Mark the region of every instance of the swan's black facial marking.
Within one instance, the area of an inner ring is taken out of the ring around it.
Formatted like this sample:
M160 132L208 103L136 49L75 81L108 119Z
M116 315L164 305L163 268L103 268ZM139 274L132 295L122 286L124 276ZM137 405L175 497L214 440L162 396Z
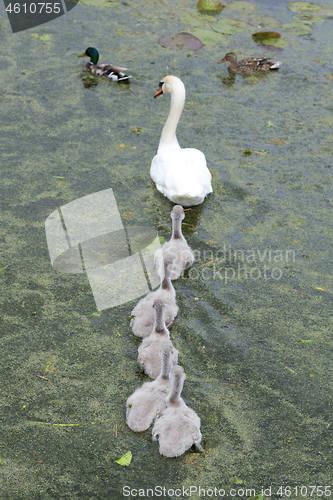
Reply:
M160 81L159 83L159 87L158 91L154 94L154 98L158 97L159 95L163 94L163 91L164 81Z

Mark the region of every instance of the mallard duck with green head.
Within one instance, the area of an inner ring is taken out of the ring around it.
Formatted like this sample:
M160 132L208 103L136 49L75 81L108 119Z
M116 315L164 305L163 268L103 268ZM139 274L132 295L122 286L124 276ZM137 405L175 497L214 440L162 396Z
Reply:
M99 53L97 49L92 47L88 47L84 53L79 55L78 57L83 57L87 56L90 57L90 61L85 66L95 75L103 78L110 81L128 82L131 77L126 75L125 72L128 68L119 67L109 64L97 64L99 59Z
M231 62L228 68L229 71L241 73L246 73L271 70L280 68L278 67L283 63L279 62L274 62L270 61L270 58L262 57L256 57L244 59L238 62L236 54L232 53L227 53L222 60L217 63Z

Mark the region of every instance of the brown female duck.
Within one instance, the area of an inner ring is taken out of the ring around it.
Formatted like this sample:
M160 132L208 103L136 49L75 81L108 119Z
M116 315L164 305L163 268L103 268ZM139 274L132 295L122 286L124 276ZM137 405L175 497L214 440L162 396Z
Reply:
M90 61L85 65L94 75L99 76L110 81L123 81L128 82L131 77L126 75L124 72L128 69L127 68L119 67L109 64L97 64L99 58L99 54L98 50L92 47L88 47L84 53L79 55L78 57L83 57L87 56L90 57Z
M263 57L256 57L244 59L238 62L237 61L237 56L233 53L227 53L222 60L218 62L219 64L225 62L231 62L227 70L240 73L246 73L262 71L266 71L274 69L278 69L282 62L272 62L269 58Z

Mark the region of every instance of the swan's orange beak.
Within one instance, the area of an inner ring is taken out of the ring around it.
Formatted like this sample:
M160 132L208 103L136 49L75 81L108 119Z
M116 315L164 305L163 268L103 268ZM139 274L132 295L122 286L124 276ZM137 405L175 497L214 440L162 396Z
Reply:
M163 82L160 82L158 91L154 94L154 98L155 98L160 95L163 94L162 86Z
M226 62L226 58L225 58L220 61L218 61L218 64Z

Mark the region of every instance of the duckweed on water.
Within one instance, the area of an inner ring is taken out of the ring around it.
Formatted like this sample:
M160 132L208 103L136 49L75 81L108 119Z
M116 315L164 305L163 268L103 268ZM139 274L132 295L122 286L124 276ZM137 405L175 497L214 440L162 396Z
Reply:
M113 9L99 9L79 3L69 14L35 30L39 37L51 33L51 39L43 43L26 32L11 34L2 4L1 35L6 46L1 99L3 150L1 193L2 245L1 269L1 400L4 406L0 444L2 500L22 499L27 500L81 499L116 500L122 497L122 486L149 488L161 483L171 488L186 486L255 488L259 500L262 485L330 484L332 428L332 206L333 192L331 84L333 51L331 21L313 27L312 36L299 37L283 31L291 47L277 56L283 63L280 71L252 79L240 76L223 80L217 61L225 52L233 50L242 58L261 54L250 36L258 27L227 37L228 47L205 46L188 58L186 51L167 51L156 42L163 33L177 33L181 26L178 17L195 10L195 2L187 0L142 1L124 3ZM149 432L136 437L126 426L124 400L144 381L136 368L137 342L129 329L129 316L135 302L107 310L95 317L96 308L87 275L61 274L52 269L45 236L44 221L51 212L81 197L112 186L121 214L131 214L130 224L148 225L157 229L161 237L170 238L170 202L158 193L149 176L149 165L156 150L167 110L158 109L152 96L162 75L172 73L185 80L189 103L182 116L178 139L184 147L191 145L204 151L213 174L214 195L187 213L184 234L197 256L193 271L177 282L177 298L181 311L170 331L188 377L184 396L201 418L205 454L190 453L171 461L161 458ZM86 90L76 55L93 42L114 61L127 63L133 75L133 85L127 89L101 82ZM268 259L269 250L294 250L295 258L276 263ZM292 21L294 14L276 1L273 12L285 23ZM128 449L133 452L132 462L127 468L102 457L121 458ZM58 372L46 375L41 368L54 355ZM248 264L243 256L251 249L260 253L256 263ZM280 280L271 278L272 268L278 266L283 275ZM235 11L226 7L221 16L236 17ZM140 136L130 132L137 127L145 130ZM268 8L260 7L258 14L270 14ZM247 158L242 152L250 147L253 154ZM329 0L321 0L322 7L331 8ZM66 183L60 183L54 176L66 177ZM50 382L29 373L44 374ZM269 155L255 154L268 147ZM251 16L240 12L242 22ZM265 127L269 119L276 127ZM264 279L264 265L270 268Z

